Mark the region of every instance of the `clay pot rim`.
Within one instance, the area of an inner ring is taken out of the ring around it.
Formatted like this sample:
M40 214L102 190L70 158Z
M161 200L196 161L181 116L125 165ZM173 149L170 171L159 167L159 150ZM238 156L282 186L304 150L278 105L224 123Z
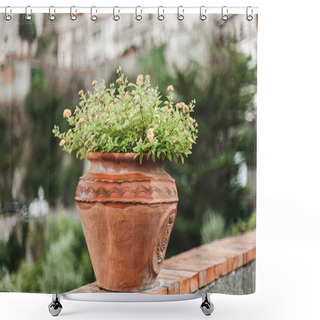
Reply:
M135 153L131 152L126 153L122 153L118 152L119 153L113 152L94 152L90 151L92 152L87 152L86 157L89 160L130 160L139 161L139 156L134 159ZM148 160L147 159L147 153L143 153L143 160L149 161L151 160L153 163L151 155ZM156 158L156 162L160 161L162 162L160 159Z

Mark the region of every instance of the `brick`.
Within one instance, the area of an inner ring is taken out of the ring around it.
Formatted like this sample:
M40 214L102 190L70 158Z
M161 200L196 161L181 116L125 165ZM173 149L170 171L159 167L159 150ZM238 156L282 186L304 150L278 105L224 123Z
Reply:
M103 289L99 288L97 282L93 282L73 290L66 293L104 293L109 292Z
M198 272L196 272L181 270L170 269L162 268L161 272L163 273L161 274L168 274L178 276L185 277L189 279L189 292L187 293L191 293L195 291L199 288L199 277Z
M192 251L185 255L181 258L177 259L169 259L165 261L165 265L174 265L182 267L185 266L193 270L197 270L197 266L201 266L199 270L202 270L203 267L207 268L207 279L208 277L207 283L209 283L223 275L227 274L227 259L226 258L209 255L203 252L196 251ZM199 286L202 287L203 282L201 281L199 276Z
M198 264L194 263L191 261L181 261L179 262L175 261L171 262L167 262L165 261L163 265L163 268L168 269L180 270L197 272L198 273L198 277L199 287L203 287L204 286L209 282L208 280L208 276L209 274L211 278L213 273L214 275L214 266L211 264Z
M247 263L255 259L256 259L256 248L254 248L250 250L247 252Z
M160 295L162 294L167 295L168 293L168 288L166 287L164 287L160 286L162 287L157 287L153 289L152 289L142 292L139 293L151 294Z
M167 294L180 294L180 282L178 280L166 279L161 279L162 286L167 288Z
M207 282L209 282L209 283L216 279L220 278L222 275L222 263L218 264L217 263L214 267L214 276L213 280Z
M227 259L220 257L213 256L206 254L197 252L193 252L188 255L188 257L184 257L184 259L165 261L166 265L177 266L181 269L185 268L193 271L197 271L197 270L201 271L206 269L207 273L207 279L208 277L207 283L208 283L219 277L223 274L223 275L227 273ZM201 282L200 287L202 286L203 282ZM199 281L200 283L200 278Z
M191 292L190 289L190 282L192 287L195 287L195 280L192 281L192 276L197 275L196 273L187 272L187 271L176 270L162 269L159 274L159 279L164 279L175 280L179 281L180 285L180 294L187 294Z
M244 250L226 249L217 247L215 248L211 247L211 248L207 247L205 248L198 249L204 252L205 252L206 255L214 257L227 258L227 265L228 273L240 267L244 264L245 257L244 257L246 253Z

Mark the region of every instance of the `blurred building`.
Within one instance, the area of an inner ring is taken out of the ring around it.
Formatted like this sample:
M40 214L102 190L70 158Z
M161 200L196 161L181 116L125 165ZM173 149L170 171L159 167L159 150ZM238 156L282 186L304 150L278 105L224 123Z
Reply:
M81 70L93 73L95 78L105 78L110 71L121 65L126 73L137 73L137 56L143 52L147 52L154 45L158 46L167 43L166 57L169 64L175 64L181 67L186 66L187 61L191 58L205 62L208 57L206 46L206 37L197 37L197 32L190 32L196 30L200 33L204 33L209 36L218 30L220 35L234 35L238 41L238 49L252 56L252 62L256 63L257 52L256 45L257 18L250 22L246 20L244 15L232 15L227 22L223 22L219 15L210 15L206 21L200 21L199 15L187 15L183 21L179 21L175 15L166 16L164 21L158 21L155 15L145 15L141 21L136 21L134 15L125 14L117 22L113 20L111 15L99 16L95 22L91 21L88 15L78 15L78 19L72 23L68 15L59 17L56 27L58 37L57 60L58 68L77 72Z
M14 14L12 20L8 21L4 19L0 19L0 94L0 107L6 104L19 103L23 101L30 88L31 72L31 58L34 57L37 51L37 40L30 44L19 36L19 16ZM37 35L38 36L42 35L43 25L43 14L36 14L33 18L36 25Z

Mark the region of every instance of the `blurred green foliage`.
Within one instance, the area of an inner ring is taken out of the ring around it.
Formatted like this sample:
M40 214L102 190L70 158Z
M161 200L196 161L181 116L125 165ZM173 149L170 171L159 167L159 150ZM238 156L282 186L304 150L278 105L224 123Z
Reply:
M227 228L224 219L220 213L211 210L207 210L203 216L202 222L201 233L201 240L202 244L209 243L218 239L230 236L235 236L254 229L256 228L256 212L252 213L247 219L240 219Z
M255 212L246 220L240 219L235 223L232 225L231 230L231 235L235 235L252 230L256 228L256 212Z
M44 83L44 77L41 69L32 69L31 88L30 93L26 96L25 105L29 127L29 140L33 142L29 146L28 155L26 162L26 174L24 178L23 185L24 194L30 202L37 194L39 186L43 186L46 197L49 201L50 205L54 205L59 200L64 204L68 205L73 204L75 186L82 171L82 164L78 161L69 158L64 168L68 167L68 171L61 170L63 159L63 155L56 140L53 136L50 129L54 123L61 123L63 128L62 115L65 103L53 90L46 87ZM60 193L63 190L68 192ZM33 170L36 166L37 170Z
M49 32L43 32L37 39L38 44L37 51L37 56L41 56L45 54L49 49L51 44L53 43L53 44L57 43L53 40L55 40L57 36L55 31L54 29Z
M6 292L19 291L19 287L16 283L12 278L9 273L8 269L5 267L1 267L0 265L0 289L2 292Z
M9 128L10 125L9 120L9 110L5 111L1 110L0 115L0 152L1 156L0 165L0 214L4 213L4 203L11 198L11 191L12 183L11 179L12 175L12 163L11 144L10 146L11 138L11 134Z
M90 259L84 237L80 221L72 218L62 213L57 216L49 217L47 221L42 221L43 224L42 229L46 231L42 241L43 242L41 254L34 252L32 248L29 248L37 257L34 265L27 265L24 259L18 260L18 268L12 269L8 262L9 260L6 254L11 244L0 243L0 291L42 292L50 293L65 292L78 287L94 280ZM27 243L30 238L37 238L38 228L29 228Z
M72 231L68 231L68 233L61 235L55 242L50 244L44 261L42 265L42 277L38 280L39 282L40 292L56 293L57 292L65 292L78 287L81 282L83 276L80 268L78 268L78 258L71 249L75 236Z
M144 57L140 59L141 72L151 74L151 80L158 84L160 91L164 93L165 87L168 83L174 86L176 95L183 101L187 103L192 99L196 99L196 105L194 117L198 122L199 136L191 156L189 156L184 165L178 165L166 162L166 169L175 178L179 195L178 214L169 244L167 256L189 249L201 243L201 234L202 216L208 209L221 213L225 226L225 232L240 219L247 220L252 212L252 208L247 201L246 189L236 183L239 166L234 160L236 152L242 152L247 163L254 166L256 155L256 135L254 122L250 123L246 120L246 116L250 113L254 115L254 98L256 91L256 67L250 67L251 57L237 51L234 38L221 40L213 39L208 42L209 61L203 65L198 61L189 61L186 68L179 68L176 64L169 70L165 55L166 46L155 47Z
M202 220L201 233L201 237L202 243L208 243L218 239L222 238L226 235L225 222L223 218L219 213L209 210L207 210L204 214Z
M34 14L31 14L31 18L32 17L30 20L26 20L25 18L25 14L20 14L19 17L19 35L21 38L21 39L25 40L30 44L36 39L37 35L37 33L35 21Z

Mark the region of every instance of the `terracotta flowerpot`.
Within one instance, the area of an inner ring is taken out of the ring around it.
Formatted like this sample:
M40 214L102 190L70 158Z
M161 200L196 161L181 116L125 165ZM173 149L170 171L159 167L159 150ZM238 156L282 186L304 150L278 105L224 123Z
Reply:
M92 264L99 287L113 291L136 291L149 289L154 286L164 258L177 211L178 198L174 179L164 171L163 164L160 160L152 161L150 156L148 161L145 156L142 166L132 153L107 153L89 152L86 157L91 163L91 169L81 177L76 192L76 202Z

